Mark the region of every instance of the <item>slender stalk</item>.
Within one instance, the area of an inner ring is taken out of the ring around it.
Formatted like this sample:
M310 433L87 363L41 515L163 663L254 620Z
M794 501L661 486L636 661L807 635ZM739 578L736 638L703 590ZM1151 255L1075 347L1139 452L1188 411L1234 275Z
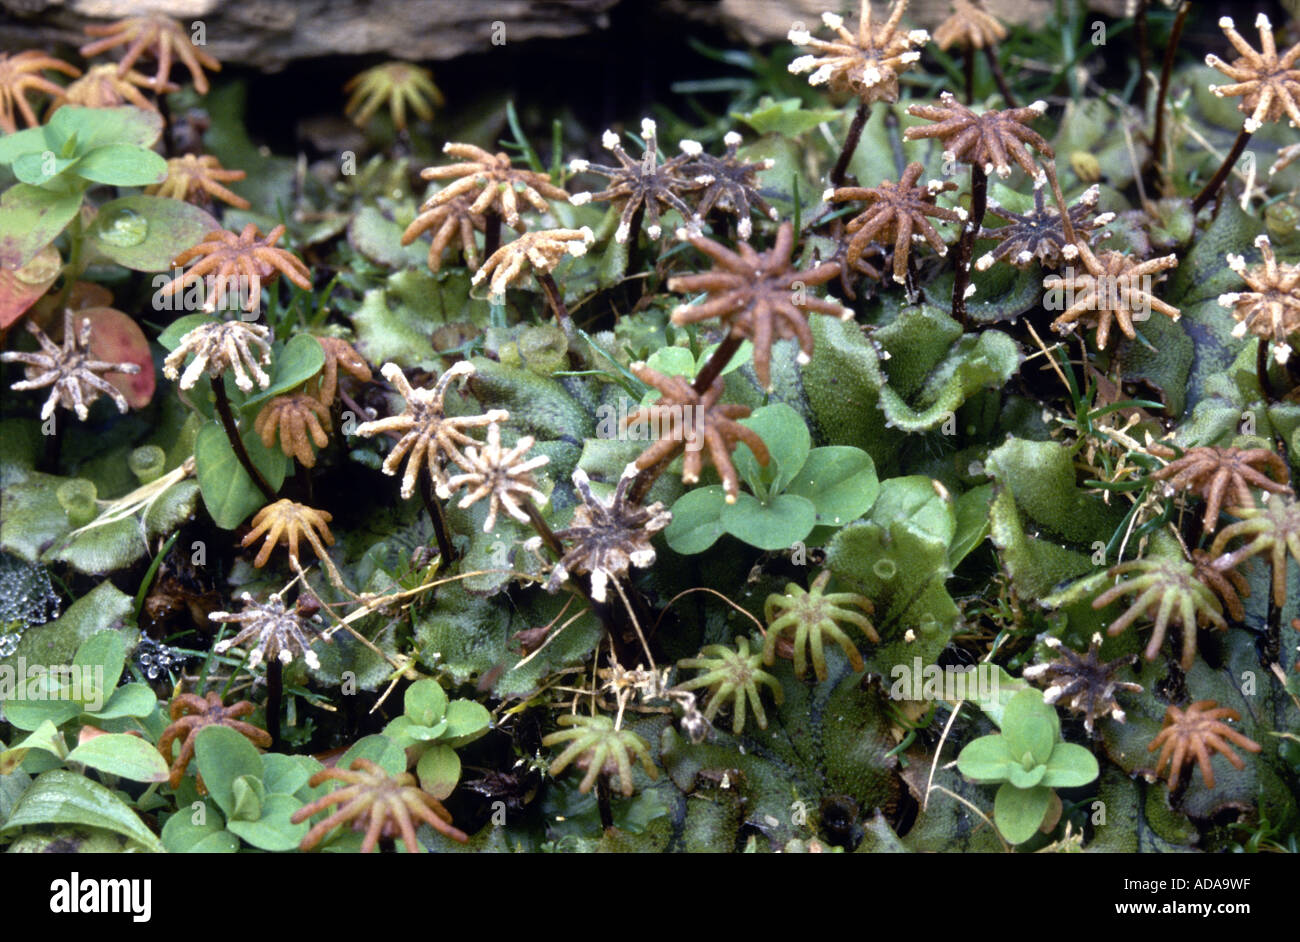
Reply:
M557 325L561 327L567 337L573 337L573 324L562 295L551 274L544 272L537 272L536 279L546 295L548 302L554 313Z
M611 799L609 785L602 776L598 776L596 786L596 797L602 828L608 830L614 827L611 806Z
M964 328L966 324L966 295L970 282L971 264L975 239L984 218L987 201L987 176L982 166L972 162L971 171L972 205L959 240L952 300L952 315Z
M218 377L211 384L214 392L217 412L224 430L235 454L239 461L268 502L275 501L276 494L264 477L252 462L239 434L222 379Z
M281 714L283 695L282 665L278 657L267 660L267 675L268 695L266 708L267 730L272 739L271 751L278 751L281 745Z
M441 562L444 569L455 557L455 551L451 540L443 506L433 492L433 488L428 474L420 475L420 494L431 522L441 558Z
M1135 18L1136 40L1138 48L1139 76L1136 88L1136 98L1140 108L1145 112L1146 104L1149 92L1149 83L1148 74L1150 66L1148 17L1147 12L1149 0L1138 0L1138 7Z
M914 253L909 252L906 261L906 274L904 287L909 304L916 304L921 298L921 291Z
M523 497L521 506L543 543L557 560L564 555L563 545L535 506L529 498Z
M1018 108L1017 100L1011 89L998 60L995 48L987 44L983 49L984 54L994 79L1003 98L1006 108Z
M1257 349L1257 376L1260 387L1266 402L1270 403L1278 401L1275 389L1273 388L1269 374L1270 354L1269 343L1263 338L1259 338Z
M73 288L79 279L85 268L84 248L85 230L79 210L67 228L69 240L69 256L63 271L64 283L61 288L54 307L55 312L61 310L67 302Z
M485 225L484 250L484 259L490 258L493 253L500 247L502 221L499 213L494 209L488 209L484 214Z
M1045 164L1045 170L1062 223L1064 236L1067 244L1076 242L1076 235L1072 220L1060 185L1054 160Z
M692 387L696 393L703 395L710 387L733 357L743 342L744 338L731 332L718 347L693 381Z
M830 176L830 182L832 186L837 188L844 185L849 163L857 147L870 112L870 105L865 101L859 103L853 119L850 125L843 147Z
M58 459L61 452L61 415L57 409L50 418L53 423L51 433L44 436L42 460L42 469L48 474L58 474Z
M627 257L625 269L625 276L638 271L643 263L639 237L642 229L645 211L645 206L642 202L634 211L629 223L629 228Z
M896 176L901 177L905 171L906 163L900 132L900 124L897 112L892 106L885 113L884 122L888 132L895 168Z
M1156 102L1155 125L1152 140L1152 150L1151 159L1157 167L1161 166L1164 136L1166 123L1165 108L1175 55L1187 17L1191 8L1191 0L1183 0L1179 7L1174 21L1170 38L1164 54Z
M1197 194L1192 203L1192 211L1195 215L1213 199L1225 182L1236 162L1244 151L1251 137L1251 133L1243 125L1230 151L1214 175L1201 191Z

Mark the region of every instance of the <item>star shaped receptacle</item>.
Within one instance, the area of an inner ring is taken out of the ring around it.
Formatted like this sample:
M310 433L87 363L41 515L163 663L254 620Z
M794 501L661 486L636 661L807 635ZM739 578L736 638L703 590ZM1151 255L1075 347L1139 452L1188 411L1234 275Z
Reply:
M1236 710L1220 706L1214 700L1202 700L1191 704L1184 709L1171 705L1167 708L1162 729L1147 747L1149 752L1160 750L1155 769L1157 776L1168 768L1168 786L1171 793L1177 790L1183 767L1195 760L1206 788L1213 789L1216 783L1210 756L1214 751L1225 757L1235 769L1245 769L1245 762L1230 746L1235 745L1251 753L1259 753L1263 747L1227 723L1241 721Z
M635 461L636 468L644 472L664 465L684 449L682 481L687 484L698 482L706 453L722 480L726 502L735 503L739 492L739 478L730 454L741 441L749 446L759 464L766 467L770 460L768 449L758 434L737 421L751 414L749 406L719 403L724 387L719 375L702 394L681 376L662 374L639 361L629 367L636 377L659 391L659 398L628 416L623 428L637 428L643 424L658 432L658 438Z
M1248 331L1259 337L1261 343L1271 343L1275 360L1284 365L1291 355L1290 338L1300 331L1300 264L1278 262L1273 252L1271 242L1266 234L1262 234L1254 241L1262 256L1261 264L1248 267L1243 256L1229 253L1226 257L1227 264L1245 284L1248 290L1225 293L1219 296L1219 305L1229 309L1237 322L1232 331L1234 337L1244 337Z
M81 421L87 420L90 405L102 394L109 396L122 414L130 409L126 397L100 374L112 372L135 376L140 370L139 364L123 362L117 363L92 359L89 349L92 332L91 320L84 317L78 326L74 312L66 310L64 320L64 333L62 345L57 345L30 319L25 326L36 339L41 349L37 352L15 351L0 353L0 362L17 362L25 365L25 379L13 383L10 388L15 391L52 388L39 414L42 421L49 419L59 405L74 412Z
M506 420L509 415L502 410L491 410L484 415L470 416L449 416L443 400L452 381L473 375L476 369L467 361L459 361L441 375L432 388L414 388L398 364L388 362L380 369L383 376L406 402L404 412L366 422L356 428L356 435L366 437L388 433L398 434L399 438L384 460L382 470L386 475L396 475L404 459L407 463L401 486L402 499L409 499L414 493L421 469L425 468L438 490L446 486L445 464L448 460L461 461L461 448L477 443L466 431Z
M157 296L165 297L184 290L187 286L202 279L206 288L204 310L211 311L224 307L228 293L246 294L243 310L251 313L259 308L261 287L273 281L281 274L301 289L310 291L312 287L310 270L296 255L276 245L287 229L281 223L263 237L255 223L248 223L239 234L226 230L216 230L205 235L202 241L177 255L172 262L177 267L190 266L160 289Z
M1129 339L1137 338L1134 322L1143 320L1154 310L1177 321L1182 313L1153 294L1154 282L1161 272L1177 267L1178 259L1175 254L1142 261L1117 251L1105 251L1095 255L1086 243L1076 242L1081 270L1069 267L1063 275L1050 275L1044 279L1044 287L1054 308L1061 311L1052 323L1053 330L1063 334L1073 330L1078 323L1095 323L1097 349L1106 350L1113 323Z
M416 821L424 822L441 834L460 843L467 843L468 835L453 826L451 815L438 800L418 786L416 776L408 772L392 775L375 763L363 758L356 758L348 770L332 767L315 773L308 781L308 786L317 787L328 781L339 782L342 786L304 805L291 815L291 823L299 824L324 811L330 810L331 814L311 827L299 846L299 850L310 850L319 844L329 832L339 825L348 824L356 831L365 831L361 852L368 853L375 849L380 838L401 837L409 853L418 853L421 848L415 833Z
M316 642L325 639L310 622L320 617L305 618L295 607L287 607L279 593L274 593L264 602L260 602L247 592L241 594L242 610L236 613L220 611L212 612L208 617L213 622L238 624L239 628L235 635L215 644L212 650L220 655L234 647L247 647L249 651L245 667L251 671L265 661L277 660L285 665L300 657L310 669L319 669L321 662L311 646Z
M628 487L638 471L633 463L625 471L608 503L593 494L588 476L580 467L573 472L572 479L581 501L567 527L555 532L555 537L568 547L553 569L545 588L553 593L573 574L590 575L592 598L599 603L605 601L607 582L627 574L631 567L643 568L652 565L656 555L651 541L654 534L667 526L672 517L661 502L643 506L628 499Z
M596 164L583 158L570 161L570 170L575 173L593 173L608 178L608 186L602 191L575 194L569 199L575 206L593 202L609 202L620 208L620 221L615 233L615 242L624 243L634 237L634 223L644 215L648 222L645 230L650 239L657 240L662 233L661 214L664 209L676 210L688 223L696 216L682 197L699 185L684 172L684 165L694 157L686 152L661 163L658 149L656 122L646 117L641 123L641 135L646 147L640 160L628 154L614 131L606 130L602 137L602 146L617 158L618 166Z
M981 228L978 238L998 240L994 248L975 261L976 270L985 271L998 261L1023 269L1032 266L1036 261L1045 268L1056 268L1063 262L1078 258L1077 245L1066 238L1063 222L1057 207L1047 204L1041 179L1034 182L1034 208L1026 213L1017 213L989 201L988 214L1006 221L1007 225L996 228ZM1068 210L1077 241L1089 241L1094 231L1108 224L1115 218L1113 212L1094 215L1100 192L1095 185L1086 190Z
M550 458L544 455L526 458L534 443L533 436L522 436L511 449L502 446L500 425L494 422L488 426L487 441L467 446L455 459L462 472L450 477L439 491L440 498L447 499L462 488L466 491L457 506L466 508L485 498L490 502L483 532L491 532L502 509L520 523L531 523L528 508L546 503L546 495L537 488L532 472L548 463Z
M958 189L952 181L931 181L925 185L918 185L925 168L920 162L913 162L907 166L898 182L884 181L874 187L842 187L829 190L824 194L825 201L838 203L856 201L866 203L864 210L848 222L844 230L850 237L847 243L846 263L853 267L874 243L893 243L893 279L900 284L906 283L910 254L916 237L921 236L941 258L947 254L947 246L943 238L930 222L930 218L953 222L965 222L968 213L961 207L950 209L936 205L936 195Z
M222 63L192 41L191 36L180 22L159 12L128 17L108 24L92 24L85 27L86 34L97 38L81 47L79 51L83 57L90 58L120 46L126 46L126 50L118 65L119 74L125 75L146 52L157 62L157 69L150 85L159 92L167 84L173 61L177 58L189 71L196 91L200 94L208 93L209 84L203 70L219 71Z
M805 289L831 281L841 272L838 262L824 262L802 272L791 262L794 246L793 225L787 222L780 227L775 244L767 252L757 252L744 242L738 243L734 251L701 235L684 231L680 234L715 263L712 271L675 276L668 281L669 290L680 293L707 292L707 300L695 305L679 305L672 313L672 323L681 325L717 318L730 327L732 335L752 339L754 346L754 367L761 383L771 389L770 370L771 346L775 339L792 338L800 343L800 363L808 362L814 342L807 319L813 312L848 319L853 313L838 302L816 298Z
M896 102L899 94L899 75L921 59L917 48L930 40L926 30L903 30L901 20L908 7L908 0L896 0L884 22L873 22L871 0L860 0L857 33L849 32L841 16L829 12L822 15L822 23L836 34L834 39L824 40L813 37L809 30L799 27L790 30L788 38L793 44L811 49L810 53L796 58L790 63L789 71L794 74L810 73L808 81L812 86L825 85L833 92L852 95L865 103L880 101Z
M1300 42L1279 55L1270 19L1262 12L1256 16L1255 24L1260 36L1260 49L1256 50L1238 33L1231 17L1221 17L1218 24L1240 56L1230 64L1213 54L1206 55L1206 64L1216 69L1232 80L1231 84L1210 86L1210 91L1218 97L1242 97L1238 109L1247 114L1244 127L1249 134L1257 131L1264 123L1279 121L1285 115L1294 127L1300 127L1300 69L1295 68L1300 55Z

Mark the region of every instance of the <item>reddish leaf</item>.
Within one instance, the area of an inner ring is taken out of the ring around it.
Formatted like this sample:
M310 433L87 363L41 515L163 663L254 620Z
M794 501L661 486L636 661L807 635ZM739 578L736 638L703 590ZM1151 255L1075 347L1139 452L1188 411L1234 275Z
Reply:
M152 356L147 339L141 329L129 315L110 307L93 307L78 311L78 318L85 317L92 321L90 349L95 358L115 363L130 362L140 365L140 372L132 376L109 372L104 377L120 390L134 409L142 408L149 403L155 391L156 381Z
M51 244L41 251L24 266L16 270L0 269L0 332L15 321L44 294L57 278L62 266L61 255Z

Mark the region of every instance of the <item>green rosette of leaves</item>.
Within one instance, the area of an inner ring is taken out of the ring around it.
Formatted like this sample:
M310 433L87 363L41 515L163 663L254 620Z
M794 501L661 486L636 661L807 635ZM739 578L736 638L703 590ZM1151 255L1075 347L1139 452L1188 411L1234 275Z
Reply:
M1096 779L1099 773L1098 761L1089 750L1081 746L1061 741L1059 719L1054 708L1043 701L1041 691L1026 688L1014 695L1007 703L1001 719L1001 733L978 738L967 745L958 756L958 770L968 778L982 784L1002 783L994 800L994 819L1000 833L1011 844L1025 843L1040 829L1054 804L1055 788L1082 786Z

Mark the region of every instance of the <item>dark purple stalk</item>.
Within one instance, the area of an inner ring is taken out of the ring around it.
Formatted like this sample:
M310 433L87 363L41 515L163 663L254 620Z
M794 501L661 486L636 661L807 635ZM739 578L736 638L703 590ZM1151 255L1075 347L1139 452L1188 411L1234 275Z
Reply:
M952 300L952 315L964 328L967 322L966 307L966 293L969 285L974 244L985 214L987 199L987 175L982 167L974 162L971 166L971 181L972 201L971 208L959 240Z
M222 378L217 376L211 384L214 392L216 408L223 428L237 458L269 503L275 501L276 493L253 463L238 432Z
M1232 148L1214 175L1201 191L1197 194L1192 203L1193 216L1201 211L1216 195L1230 174L1233 167L1244 151L1252 135L1243 125L1236 139Z
M837 188L844 185L850 160L855 152L870 112L870 105L865 102L860 102L850 125L843 147L830 176L830 182L833 187Z

